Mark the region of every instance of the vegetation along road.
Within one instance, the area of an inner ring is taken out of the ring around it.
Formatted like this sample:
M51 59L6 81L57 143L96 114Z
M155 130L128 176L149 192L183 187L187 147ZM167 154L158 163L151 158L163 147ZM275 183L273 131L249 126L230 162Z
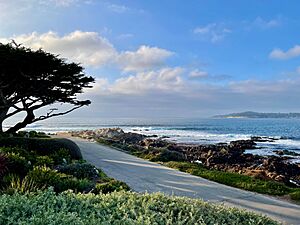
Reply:
M85 159L89 162L100 168L109 176L125 182L135 191L140 192L162 192L166 194L172 194L180 196L185 196L195 198L200 198L206 201L217 203L223 203L231 206L240 207L263 214L267 215L275 219L288 224L300 224L300 206L271 197L242 190L230 187L172 169L163 166L152 162L147 161L125 153L106 146L80 139L72 138L79 146Z

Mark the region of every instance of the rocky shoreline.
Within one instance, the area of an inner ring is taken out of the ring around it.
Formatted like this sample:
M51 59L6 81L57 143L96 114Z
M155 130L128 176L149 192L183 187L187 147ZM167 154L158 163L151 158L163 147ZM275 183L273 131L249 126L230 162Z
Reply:
M274 151L278 156L261 156L245 153L245 150L256 149L257 142L275 141L271 138L265 137L253 137L249 140L239 140L228 143L198 145L192 144L180 144L168 141L164 138L160 138L156 136L148 136L132 132L125 133L121 128L104 128L96 130L76 131L70 132L72 136L80 137L85 139L89 139L114 145L128 151L137 153L147 157L153 161L184 161L200 163L207 168L248 175L257 178L281 182L292 187L300 187L300 164L289 163L289 159L299 154L287 151Z

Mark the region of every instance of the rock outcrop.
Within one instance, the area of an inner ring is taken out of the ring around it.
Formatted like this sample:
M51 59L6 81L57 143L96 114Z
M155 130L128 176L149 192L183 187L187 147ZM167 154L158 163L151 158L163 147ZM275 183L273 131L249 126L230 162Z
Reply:
M127 133L119 128L104 128L93 131L88 131L72 132L72 135L95 140L103 140L107 143L120 145L125 150L137 152L147 156L151 159L160 161L183 160L191 162L200 162L208 168L248 175L253 177L281 182L291 185L300 185L300 169L299 165L288 163L289 158L284 156L272 156L266 157L250 154L246 154L245 150L256 149L256 142L275 141L264 137L253 137L249 140L243 140L233 141L228 144L224 143L205 145L177 144L155 136L147 136L136 133ZM283 155L280 151L277 155Z

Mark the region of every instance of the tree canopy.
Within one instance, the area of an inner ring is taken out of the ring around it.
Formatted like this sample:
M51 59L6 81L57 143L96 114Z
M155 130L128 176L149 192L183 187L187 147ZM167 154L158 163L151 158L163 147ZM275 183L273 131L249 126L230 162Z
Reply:
M25 113L24 119L8 128L5 132L9 133L13 133L25 127L29 124L56 116L63 115L81 107L91 104L90 100L79 100L77 97L78 94L82 93L84 88L91 88L94 81L93 77L85 75L83 67L79 64L69 62L65 59L61 58L57 55L49 53L41 49L35 50L18 45L14 42L7 44L0 44L0 132L3 132L3 122L9 118L21 113ZM48 109L42 114L36 115L37 110L57 103L65 103L71 107L62 112L55 108Z

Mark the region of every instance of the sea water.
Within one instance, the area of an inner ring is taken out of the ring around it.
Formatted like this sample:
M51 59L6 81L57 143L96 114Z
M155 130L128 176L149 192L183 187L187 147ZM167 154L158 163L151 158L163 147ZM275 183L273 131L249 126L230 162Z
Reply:
M275 150L288 150L300 153L300 119L245 119L241 118L221 119L184 119L180 118L146 119L115 118L113 119L100 119L95 118L91 119L71 118L57 118L47 121L37 123L26 128L28 130L33 130L53 133L61 131L96 129L106 127L119 127L128 132L134 132L149 135L157 135L161 137L166 136L168 140L180 143L201 144L228 143L235 140L249 139L253 136L261 136L272 137L278 139L273 142L269 142L257 143L261 149L251 150L252 153L257 154L270 155Z

